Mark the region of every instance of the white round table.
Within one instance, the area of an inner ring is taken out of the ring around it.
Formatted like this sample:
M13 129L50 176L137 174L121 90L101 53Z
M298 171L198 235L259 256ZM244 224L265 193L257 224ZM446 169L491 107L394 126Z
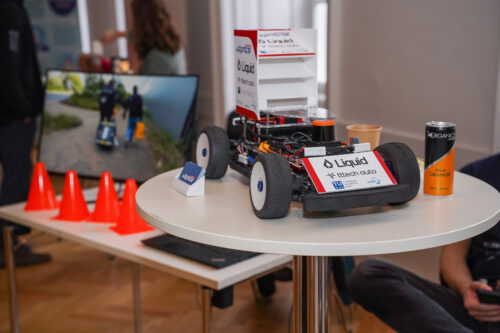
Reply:
M294 203L285 219L261 220L254 215L249 196L248 179L231 169L221 180L206 180L205 195L200 197L185 197L170 186L173 177L181 170L173 170L150 179L139 188L136 197L138 212L148 223L161 230L189 240L216 246L248 251L294 255L294 325L296 333L307 327L308 331L326 331L326 265L328 256L368 255L412 251L445 245L466 239L486 231L500 220L500 194L491 186L477 179L455 171L454 194L449 197L434 197L424 196L421 190L415 199L408 203L397 206L371 207L324 213L303 212L300 203ZM302 309L302 288L307 292L307 308ZM307 276L307 285L303 280L303 275Z

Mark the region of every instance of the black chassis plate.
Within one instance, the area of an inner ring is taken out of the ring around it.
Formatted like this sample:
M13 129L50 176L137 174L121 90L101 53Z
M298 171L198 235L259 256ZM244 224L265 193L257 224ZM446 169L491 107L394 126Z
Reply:
M324 194L319 195L315 192L311 192L303 195L302 198L304 210L313 211L329 211L371 206L382 206L399 202L401 197L408 197L409 186L405 184L397 184L391 186L376 188L360 190Z
M408 196L409 187L405 184L399 184L391 186L361 190L322 194L317 194L315 190L304 193L294 193L294 198L298 199L303 202L303 209L309 211L329 211L371 206L381 206L396 203L403 197ZM250 176L251 170L251 166L247 166L231 160L230 165L232 169L248 177Z

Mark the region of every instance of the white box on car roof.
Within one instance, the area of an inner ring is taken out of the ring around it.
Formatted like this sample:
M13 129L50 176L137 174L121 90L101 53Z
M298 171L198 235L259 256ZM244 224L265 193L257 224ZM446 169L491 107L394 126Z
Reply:
M260 119L262 111L271 111L276 112L315 109L317 105L317 34L315 29L275 29L265 30L234 30L235 42L236 92L236 112L252 119Z

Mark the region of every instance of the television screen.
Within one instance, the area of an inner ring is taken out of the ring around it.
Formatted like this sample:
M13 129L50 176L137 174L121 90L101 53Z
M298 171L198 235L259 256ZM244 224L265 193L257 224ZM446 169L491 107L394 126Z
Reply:
M103 171L110 171L116 180L134 179L141 183L157 174L184 165L184 158L180 142L189 125L189 119L193 119L194 105L197 92L198 76L163 76L89 73L70 71L48 70L46 83L43 122L39 153L39 160L44 163L49 172L62 174L73 168L82 177L98 178Z

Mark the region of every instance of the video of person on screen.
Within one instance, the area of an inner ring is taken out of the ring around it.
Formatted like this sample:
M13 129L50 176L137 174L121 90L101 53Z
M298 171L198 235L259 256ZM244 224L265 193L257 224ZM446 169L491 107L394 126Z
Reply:
M71 169L84 176L99 177L102 171L110 171L115 179L134 179L140 183L159 173L182 166L185 162L179 142L187 118L196 96L197 76L149 76L118 74L107 74L59 71L49 71L47 76L40 155L40 159L46 166L49 171L63 173Z

